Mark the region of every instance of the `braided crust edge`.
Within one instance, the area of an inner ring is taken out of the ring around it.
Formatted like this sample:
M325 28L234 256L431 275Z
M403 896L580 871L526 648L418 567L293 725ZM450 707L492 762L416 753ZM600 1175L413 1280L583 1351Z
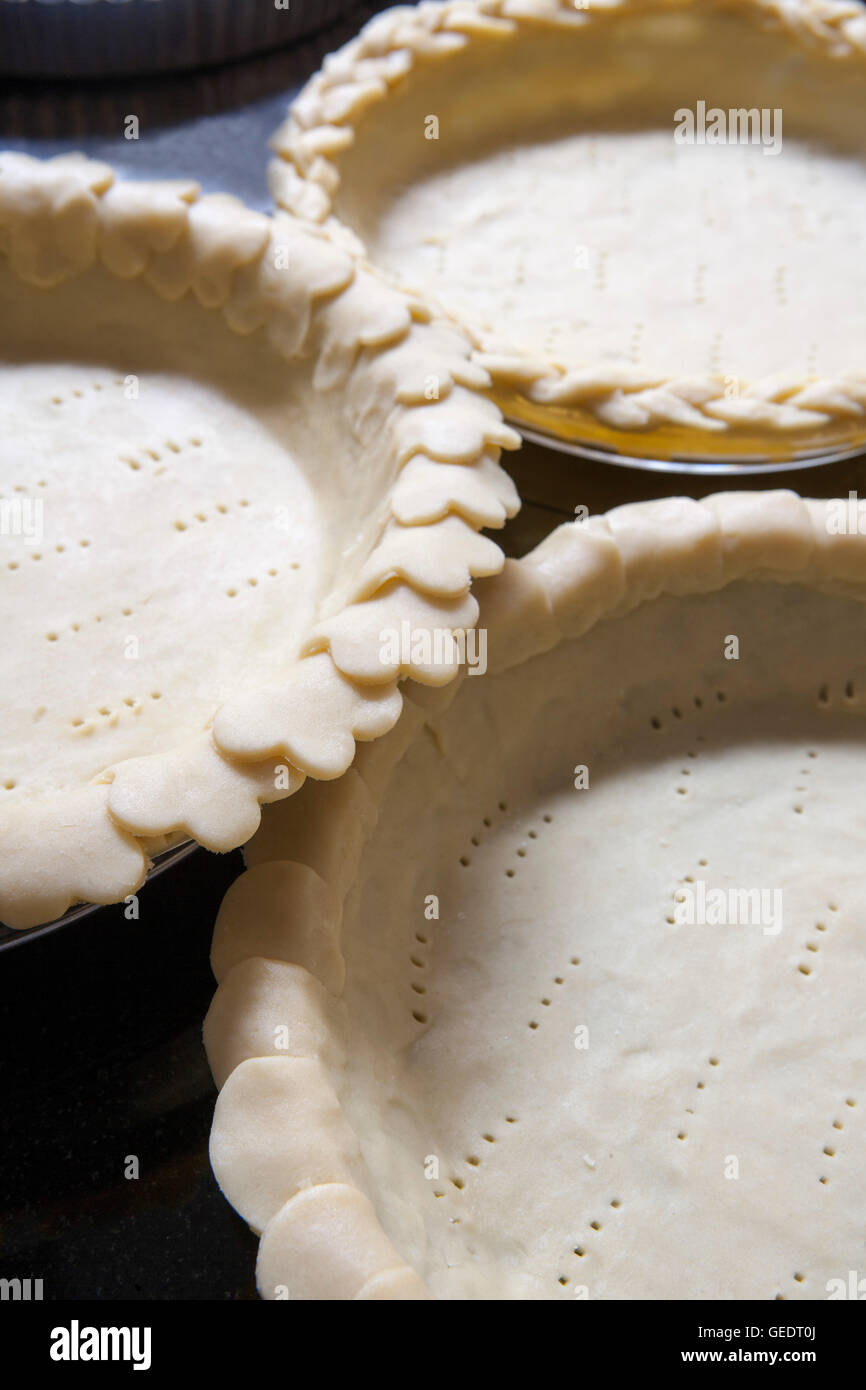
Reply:
M855 0L593 0L587 9L576 9L571 0L425 0L417 6L398 5L371 20L355 39L330 56L297 97L271 143L278 156L270 165L270 186L276 202L312 224L328 224L346 244L364 251L353 232L337 221L333 208L340 181L340 156L350 145L368 107L388 98L390 90L422 64L438 61L470 44L488 46L494 59L503 38L517 36L522 28L548 26L577 30L587 25L610 24L626 12L645 9L713 8L740 12L764 28L782 30L804 46L824 52L829 59L861 64L866 82L866 14ZM834 378L808 379L775 374L730 389L722 375L690 374L671 378L639 368L590 365L569 370L481 335L475 359L505 395L518 419L521 397L536 407L526 422L538 421L553 434L580 434L562 421L562 411L590 417L605 431L695 430L698 442L748 430L787 441L799 434L819 437L827 429L847 439L866 421L866 370L851 370Z

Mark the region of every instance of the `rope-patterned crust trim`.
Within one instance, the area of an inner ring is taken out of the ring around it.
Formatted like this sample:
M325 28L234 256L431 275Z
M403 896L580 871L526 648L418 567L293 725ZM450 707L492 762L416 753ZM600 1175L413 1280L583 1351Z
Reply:
M308 786L302 797L271 808L244 853L248 869L230 888L217 917L211 962L219 986L203 1029L214 1080L222 1088L215 1113L210 1149L215 1175L228 1199L261 1235L256 1281L263 1298L429 1298L420 1276L403 1261L375 1218L373 1182L337 1099L345 1084L345 1058L350 1045L339 1003L346 976L341 944L342 914L392 771L423 726L458 691L460 679L441 691L415 689L406 695L402 720L384 740L360 748L355 766L340 781ZM562 525L522 561L507 561L504 573L477 586L493 672L508 669L664 593L681 596L714 591L743 578L804 585L866 601L866 535L839 532L833 515L844 514L845 502L803 500L791 491L714 494L699 502L680 497L627 505L585 522ZM287 1047L274 1045L280 1029L288 1036Z
M860 64L866 82L866 13L854 0L595 0L585 9L576 9L571 0L426 0L416 6L398 6L369 21L357 37L328 59L300 93L271 142L278 156L270 165L270 186L276 202L312 224L328 224L345 244L363 250L352 231L338 223L332 208L341 179L340 156L351 144L368 108L382 101L419 66L471 45L487 45L494 62L503 38L516 37L524 27L544 25L573 29L614 22L623 13L643 9L717 8L741 12L766 29L783 30L801 44L832 59ZM575 409L588 413L609 430L630 431L679 426L707 436L751 428L784 436L866 417L866 371L852 370L837 377L816 380L773 375L741 385L736 397L726 396L722 377L698 373L671 378L636 368L599 365L566 370L513 346L479 337L476 358L497 386L550 410ZM545 422L557 433L555 412Z
M342 388L361 445L375 439L394 455L397 484L384 500L382 534L358 572L344 577L282 688L230 701L217 712L211 728L179 747L107 767L90 785L6 803L0 817L0 920L23 928L60 916L73 901L112 902L137 889L146 873L148 846L168 833L191 836L209 848L224 852L244 842L258 827L261 804L291 795L307 777L337 777L352 763L356 740L376 739L395 724L401 709L400 679L440 682L455 668L430 670L408 650L398 664L378 661L380 628L368 622L372 605L381 604L397 627L402 618L448 631L473 625L478 611L468 592L473 576L494 574L504 564L500 548L477 534L482 526L500 526L520 505L515 488L497 461L501 447L516 448L520 440L480 390L489 385L488 373L471 360L471 345L461 331L370 274L325 233L284 214L267 218L226 195L202 196L193 182L121 183L108 166L74 154L42 162L17 153L0 156L0 252L21 282L47 290L98 265L113 277L142 280L163 300L174 301L191 292L203 307L220 310L229 330L242 336L263 329L274 351L287 362L313 357L317 389Z

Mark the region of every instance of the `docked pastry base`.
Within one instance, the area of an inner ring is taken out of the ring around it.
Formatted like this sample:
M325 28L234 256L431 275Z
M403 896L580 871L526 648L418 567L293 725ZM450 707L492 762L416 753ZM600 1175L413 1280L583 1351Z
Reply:
M856 227L866 218L866 24L860 5L803 0L782 7L764 0L667 3L662 0L628 0L576 10L569 0L446 0L380 15L325 65L299 96L273 142L272 188L279 203L308 219L351 230L377 267L444 306L474 334L500 404L514 419L556 435L648 457L784 457L851 446L866 439L866 368L862 353L866 280Z
M347 777L271 809L246 852L249 869L228 893L215 930L213 964L220 985L204 1033L219 1095L210 1151L226 1197L260 1233L259 1288L265 1298L827 1298L831 1280L855 1265L863 1211L862 1130L866 1093L863 975L862 781L866 772L866 545L859 535L828 537L826 505L779 493L633 505L555 535L481 589L490 672L440 692L411 694L396 730L360 753Z
M400 712L399 678L410 674L436 685L455 674L456 654L419 666L410 648L388 654L381 633L403 625L452 633L475 623L470 578L502 568L502 552L481 531L517 510L516 490L497 462L500 446L519 442L481 391L489 382L464 335L364 270L326 235L283 215L270 219L184 181L124 185L107 166L72 155L46 162L0 154L0 411L13 422L0 446L0 616L5 636L0 753L0 921L21 928L59 916L72 901L118 901L142 883L152 843L184 834L219 852L240 845L258 825L260 803L291 795L306 777L337 777L352 761L356 739L375 738L393 725Z

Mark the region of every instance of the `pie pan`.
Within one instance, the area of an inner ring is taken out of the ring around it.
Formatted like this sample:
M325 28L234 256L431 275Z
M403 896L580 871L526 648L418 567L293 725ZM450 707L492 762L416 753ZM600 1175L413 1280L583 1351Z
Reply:
M69 909L60 917L53 921L22 929L7 928L0 923L0 952L31 942L55 931L81 922L101 910L99 904L81 903ZM197 849L195 842L188 839L181 839L160 852L153 846L150 853L150 865L147 875L147 883L151 882L177 865Z
M550 436L647 459L761 460L770 462L849 449L866 441L866 272L858 235L866 213L866 18L861 5L830 0L627 0L576 6L569 0L448 0L386 11L324 65L298 97L273 142L272 189L279 203L315 223L340 222L384 271L443 305L472 332L500 405L511 419Z
M205 1043L218 1087L210 1157L222 1192L261 1237L257 1281L263 1298L630 1299L821 1298L858 1263L864 1215L863 1138L866 1080L862 778L866 775L866 538L834 531L839 506L780 491L641 503L558 529L529 556L479 586L488 674L406 697L402 720L386 738L361 750L347 775L267 810L217 918L211 959L219 987L205 1025Z
M0 73L13 77L93 78L191 68L233 61L297 40L336 21L351 8L355 0L301 0L294 3L238 3L234 0L0 0Z
M119 184L107 166L74 155L42 162L12 154L0 156L0 556L0 608L5 636L0 747L0 921L21 928L58 918L73 902L117 902L141 884L152 854L187 836L218 852L239 846L258 825L260 803L288 796L309 776L336 778L353 760L355 741L382 735L400 715L399 680L411 674L437 685L458 669L453 632L472 627L477 611L469 580L501 569L503 556L480 528L501 525L518 504L513 486L497 462L500 446L519 442L481 390L488 380L461 332L365 271L327 237L283 215L270 220L224 195L201 196L191 183ZM439 661L384 647L379 634L402 625L446 633Z

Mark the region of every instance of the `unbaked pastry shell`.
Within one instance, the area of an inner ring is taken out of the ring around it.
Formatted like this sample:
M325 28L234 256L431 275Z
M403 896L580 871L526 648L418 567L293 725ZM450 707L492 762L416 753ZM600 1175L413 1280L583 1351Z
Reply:
M846 506L775 491L634 504L554 532L535 552L480 587L491 674L437 691L413 691L393 733L360 753L346 776L269 810L218 916L211 960L220 986L205 1025L205 1044L219 1088L210 1155L222 1191L261 1237L257 1282L265 1298L508 1298L574 1298L588 1280L591 1297L826 1297L825 1282L854 1260L863 1204L858 1142L866 1067L862 1038L862 811L851 791L863 742L866 535L833 533ZM676 897L704 878L739 887L748 860L761 888L785 880L785 928L675 926ZM591 1017L602 1080L582 1095L573 1032ZM572 790L572 778L588 749L592 791ZM624 749L619 776L595 778L601 759ZM738 662L723 658L732 620L744 643ZM568 1222L544 1205L573 1190ZM727 1184L724 1163L733 1154L742 1166L740 1182ZM559 817L568 837L551 871ZM752 1223L731 1258L731 1230ZM501 1208L481 1208L484 1190L500 1194ZM525 1272L533 1239L542 1271ZM431 892L440 899L439 918L424 912ZM546 1215L526 1227L536 1199Z
M277 202L315 223L341 223L383 270L446 306L473 334L507 416L558 437L651 457L761 457L778 461L866 440L866 366L862 353L866 283L858 229L866 215L866 19L859 4L803 0L781 6L770 0L623 0L577 8L568 0L448 0L386 11L326 63L298 97L274 140L271 185ZM706 110L757 110L779 126L780 152L762 127L761 141L681 145L674 141L675 111L696 111L700 100Z
M0 446L3 459L2 606L6 647L0 815L0 919L21 928L58 917L73 901L117 902L141 884L151 851L184 834L219 852L234 848L255 832L261 803L292 794L306 777L337 777L350 765L357 739L377 738L395 723L402 703L397 683L408 675L437 684L452 678L457 660L426 666L409 655L383 660L381 632L402 625L455 631L476 621L470 578L501 569L502 553L479 529L502 524L518 505L514 487L497 462L500 448L520 442L480 390L489 382L461 332L369 274L327 236L285 215L267 218L224 195L202 196L193 182L121 183L104 164L69 155L42 163L19 154L0 155L0 313L4 358L0 398L11 423Z

